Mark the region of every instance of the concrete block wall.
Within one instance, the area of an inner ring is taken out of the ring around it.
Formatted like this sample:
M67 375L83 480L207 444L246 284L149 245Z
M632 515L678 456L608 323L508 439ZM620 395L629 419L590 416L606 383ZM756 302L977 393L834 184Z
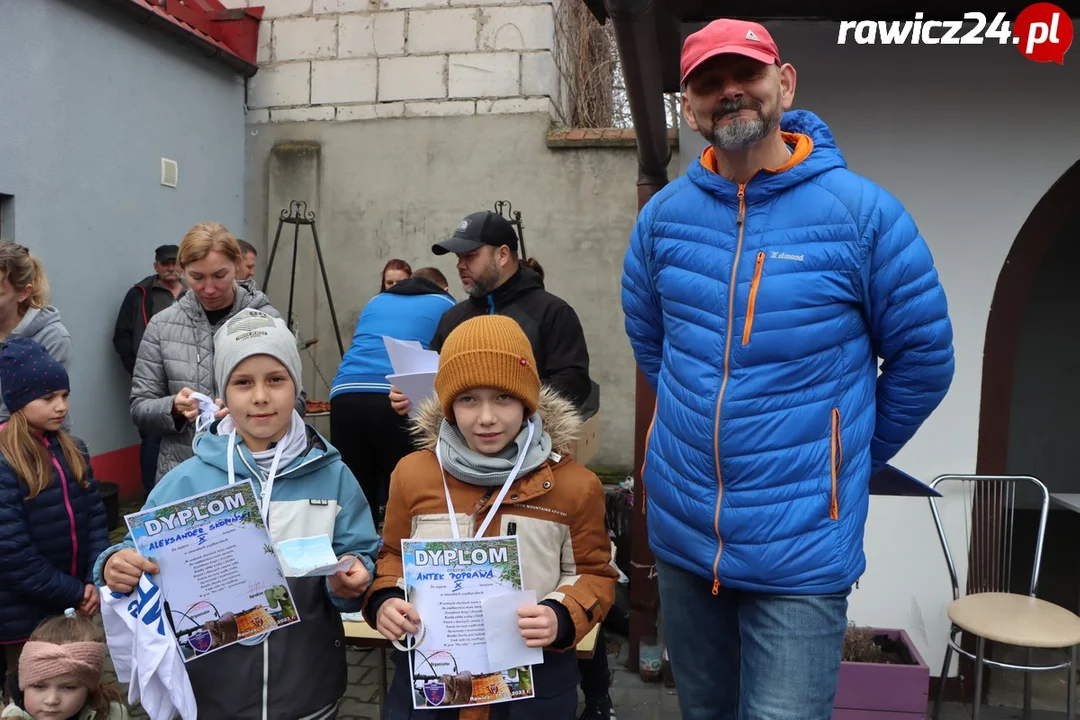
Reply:
M426 117L547 112L557 122L566 123L565 96L552 54L557 54L553 1L531 0L226 0L227 6L264 6L259 45L259 72L248 81L249 122L349 121L388 117Z

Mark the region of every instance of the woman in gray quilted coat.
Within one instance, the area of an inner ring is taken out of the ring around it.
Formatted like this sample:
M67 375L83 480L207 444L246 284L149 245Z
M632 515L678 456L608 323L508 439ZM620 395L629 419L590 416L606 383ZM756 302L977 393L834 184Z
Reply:
M267 298L251 281L236 282L237 263L241 261L240 247L234 235L219 223L201 223L188 230L179 247L178 258L188 289L172 306L151 318L141 342L133 374L130 407L133 421L144 432L162 435L155 482L175 466L193 456L192 442L195 434L195 421L199 413L197 401L190 397L193 390L215 399L221 396L221 389L215 386L213 360L213 335L221 325L242 309L253 308L280 317ZM306 398L302 392L297 409L303 415Z

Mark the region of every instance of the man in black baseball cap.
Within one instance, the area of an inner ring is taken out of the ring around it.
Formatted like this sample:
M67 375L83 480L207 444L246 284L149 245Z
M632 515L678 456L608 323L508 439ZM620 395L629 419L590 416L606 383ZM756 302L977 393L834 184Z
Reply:
M128 374L132 373L145 329L151 317L171 306L184 290L181 280L181 272L177 261L179 249L177 245L168 244L157 247L154 252L153 274L143 279L128 290L118 313L114 329L113 344ZM140 461L144 487L148 491L152 489L155 477L160 436L140 432L142 443L140 450Z
M589 373L589 357L582 327L574 310L564 301L545 290L541 276L518 257L519 239L513 225L502 215L487 210L468 214L458 225L452 236L433 245L432 250L436 255L456 254L458 274L469 297L446 311L442 316L429 348L438 352L449 333L466 320L482 314L502 314L515 318L530 340L541 380L581 408L594 392ZM408 413L409 400L395 388L390 393L391 403L400 414Z
M433 245L432 250L436 255L444 255L448 253L465 254L471 253L486 245L497 248L506 245L516 257L518 250L518 237L511 223L500 214L488 211L478 211L470 214L463 219L452 236Z

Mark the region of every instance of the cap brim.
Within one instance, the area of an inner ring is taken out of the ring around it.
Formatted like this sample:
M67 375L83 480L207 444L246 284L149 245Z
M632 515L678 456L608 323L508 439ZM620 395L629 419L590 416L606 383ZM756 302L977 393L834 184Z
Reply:
M432 252L437 255L444 255L449 253L462 254L472 252L484 246L484 243L459 237L453 237L436 243L432 247Z
M722 46L710 50L692 64L682 76L680 84L685 86L687 78L705 62L720 55L727 54L738 55L752 59L767 65L775 65L780 61L770 53L759 51L741 46Z

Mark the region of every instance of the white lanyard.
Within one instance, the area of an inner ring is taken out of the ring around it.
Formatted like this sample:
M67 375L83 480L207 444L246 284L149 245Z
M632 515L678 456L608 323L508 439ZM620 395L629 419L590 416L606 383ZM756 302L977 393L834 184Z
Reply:
M266 480L263 484L259 501L259 508L265 526L269 528L269 509L273 485L285 444L283 439L278 444L271 465L269 473ZM228 476L230 485L235 483L234 461L236 432L235 427L229 433L227 464Z
M531 444L535 429L534 422L530 419L528 423L528 432L525 444L520 452L516 462L475 536L479 538L483 536L496 514L510 487L517 477L519 473ZM449 514L452 533L455 540L460 539L460 533L454 507L446 480L446 476L441 457L440 446L436 443L436 454L440 467Z

